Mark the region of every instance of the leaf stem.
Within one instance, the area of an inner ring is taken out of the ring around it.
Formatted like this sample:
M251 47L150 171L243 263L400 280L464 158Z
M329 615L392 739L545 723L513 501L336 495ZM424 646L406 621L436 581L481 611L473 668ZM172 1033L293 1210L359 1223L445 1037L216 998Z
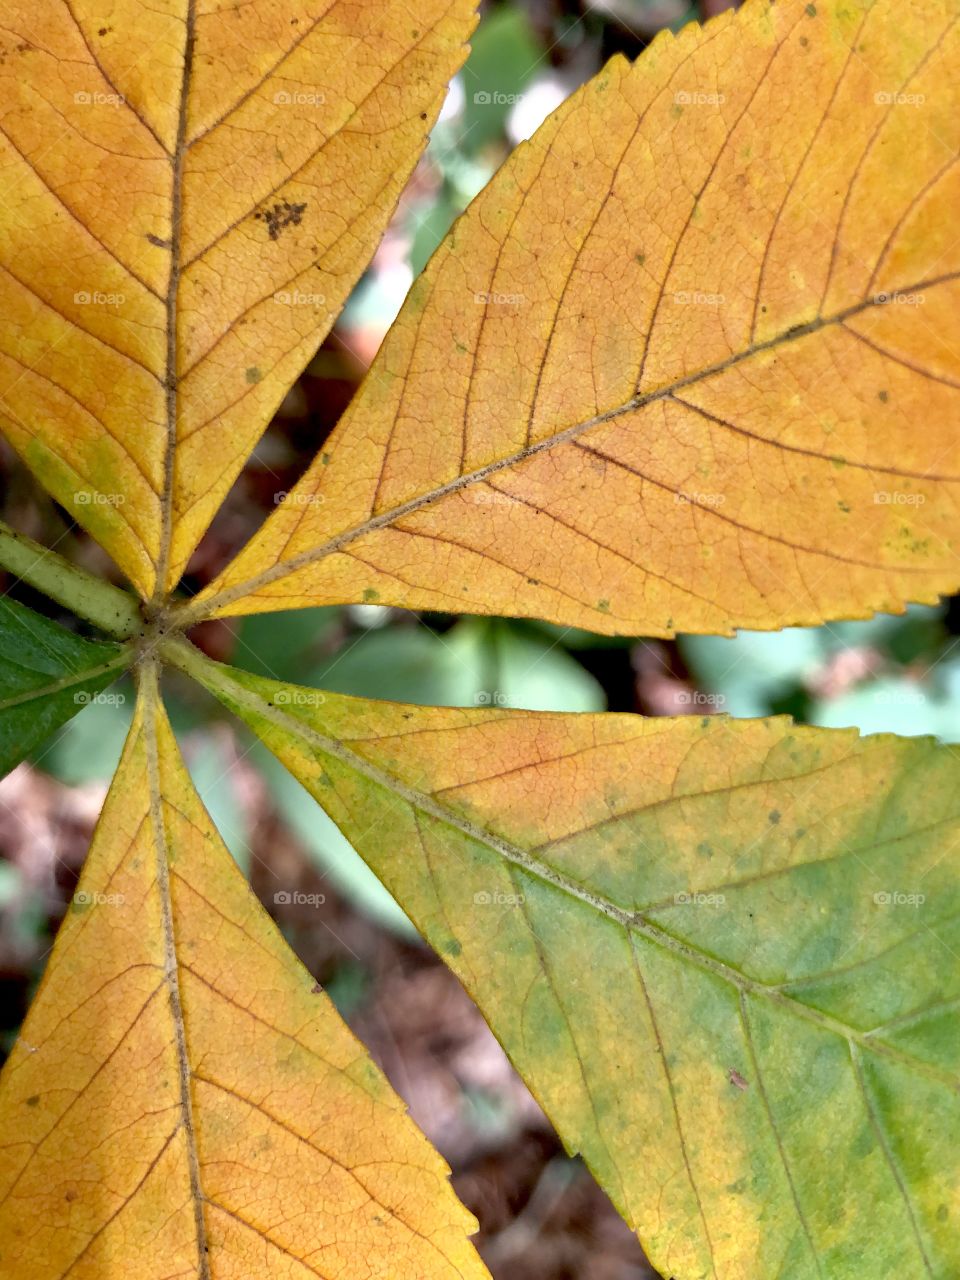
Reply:
M142 631L144 624L137 599L129 593L93 575L25 535L18 533L0 520L0 566L31 586L115 638L128 639Z

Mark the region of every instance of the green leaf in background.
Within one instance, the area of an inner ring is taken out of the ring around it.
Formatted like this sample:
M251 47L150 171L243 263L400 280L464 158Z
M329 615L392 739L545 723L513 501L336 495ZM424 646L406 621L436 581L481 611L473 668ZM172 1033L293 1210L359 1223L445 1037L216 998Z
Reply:
M534 628L499 619L466 618L441 636L425 627L393 627L365 633L339 653L309 671L308 683L334 692L394 701L413 701L432 706L505 706L544 711L594 711L605 709L604 693L598 682L556 642Z
M117 644L85 640L24 606L8 599L0 599L0 775L6 774L46 738L86 706L97 701L103 691L131 661L134 652Z
M788 628L775 633L742 631L733 637L705 636L681 636L678 641L682 655L695 676L698 687L720 696L719 709L737 717L753 718L768 714L775 699L782 696L820 662L823 653L819 630L815 628Z
M115 773L129 729L135 698L132 682L123 680L107 699L90 701L55 739L44 745L42 750L34 753L33 760L44 771L68 786L78 786L93 782L107 782Z
M742 631L733 637L680 636L679 647L698 687L715 695L718 709L739 717L756 717L784 711L822 727L855 727L865 734L893 732L906 736L934 735L944 741L960 741L960 656L953 648L944 622L944 607L911 606L901 615L879 614L868 620L835 623L817 628L791 628L778 633Z
M505 122L516 100L543 61L543 51L531 30L524 13L517 9L502 8L494 11L479 27L471 42L471 52L462 72L465 94L461 149L474 153L503 135Z
M234 662L243 669L265 676L293 678L297 672L305 672L316 662L317 654L330 640L341 622L343 610L337 605L248 616L242 619L238 629Z

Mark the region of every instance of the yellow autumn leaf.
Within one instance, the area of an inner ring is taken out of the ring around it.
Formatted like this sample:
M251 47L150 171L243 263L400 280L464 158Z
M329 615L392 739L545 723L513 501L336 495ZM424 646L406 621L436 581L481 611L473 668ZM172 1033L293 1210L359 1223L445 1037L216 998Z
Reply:
M473 23L471 0L388 0L346 5L333 0L255 0L241 4L82 0L11 0L4 9L0 71L0 302L4 317L0 362L0 410L5 434L48 490L107 548L143 596L160 598L170 589L286 391L323 338L365 266L420 152Z
M659 634L765 628L901 609L905 601L930 601L958 587L956 527L960 460L960 249L955 214L960 198L960 9L954 0L757 0L737 12L657 38L634 66L617 57L522 145L455 227L414 289L358 396L303 482L186 616L251 612L367 598L415 609L536 616L605 632Z
M405 1115L404 1106L292 954L251 894L203 808L183 767L147 667L137 713L80 881L33 1007L0 1078L0 1275L11 1280L196 1277L241 1280L272 1278L481 1280L487 1274L465 1237L475 1224L448 1187L446 1166Z
M428 708L317 693L225 668L183 650L169 654L243 718L323 806L468 989L571 1152L581 1152L663 1276L684 1280L951 1280L960 1273L960 810L960 749L931 742L799 727L785 717L754 721Z

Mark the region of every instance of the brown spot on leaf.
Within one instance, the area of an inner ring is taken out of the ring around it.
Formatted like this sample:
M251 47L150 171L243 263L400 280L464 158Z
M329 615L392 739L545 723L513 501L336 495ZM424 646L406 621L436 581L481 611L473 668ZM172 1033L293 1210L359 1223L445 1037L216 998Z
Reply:
M274 203L272 207L265 210L257 210L254 215L256 219L265 221L271 240L278 240L282 230L291 225L300 225L303 213L308 205L304 202L295 204L285 200Z

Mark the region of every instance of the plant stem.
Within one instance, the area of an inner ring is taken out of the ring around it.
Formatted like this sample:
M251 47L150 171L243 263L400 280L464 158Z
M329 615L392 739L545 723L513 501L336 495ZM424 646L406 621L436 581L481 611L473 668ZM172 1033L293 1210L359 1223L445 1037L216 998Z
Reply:
M144 624L137 599L125 591L91 574L25 535L16 532L0 520L0 566L28 584L110 635L120 639L127 639L142 632Z
M166 635L157 647L157 656L161 661L176 668L207 688L211 679L216 683L217 673L222 669L222 665L209 658L193 644L182 635Z

